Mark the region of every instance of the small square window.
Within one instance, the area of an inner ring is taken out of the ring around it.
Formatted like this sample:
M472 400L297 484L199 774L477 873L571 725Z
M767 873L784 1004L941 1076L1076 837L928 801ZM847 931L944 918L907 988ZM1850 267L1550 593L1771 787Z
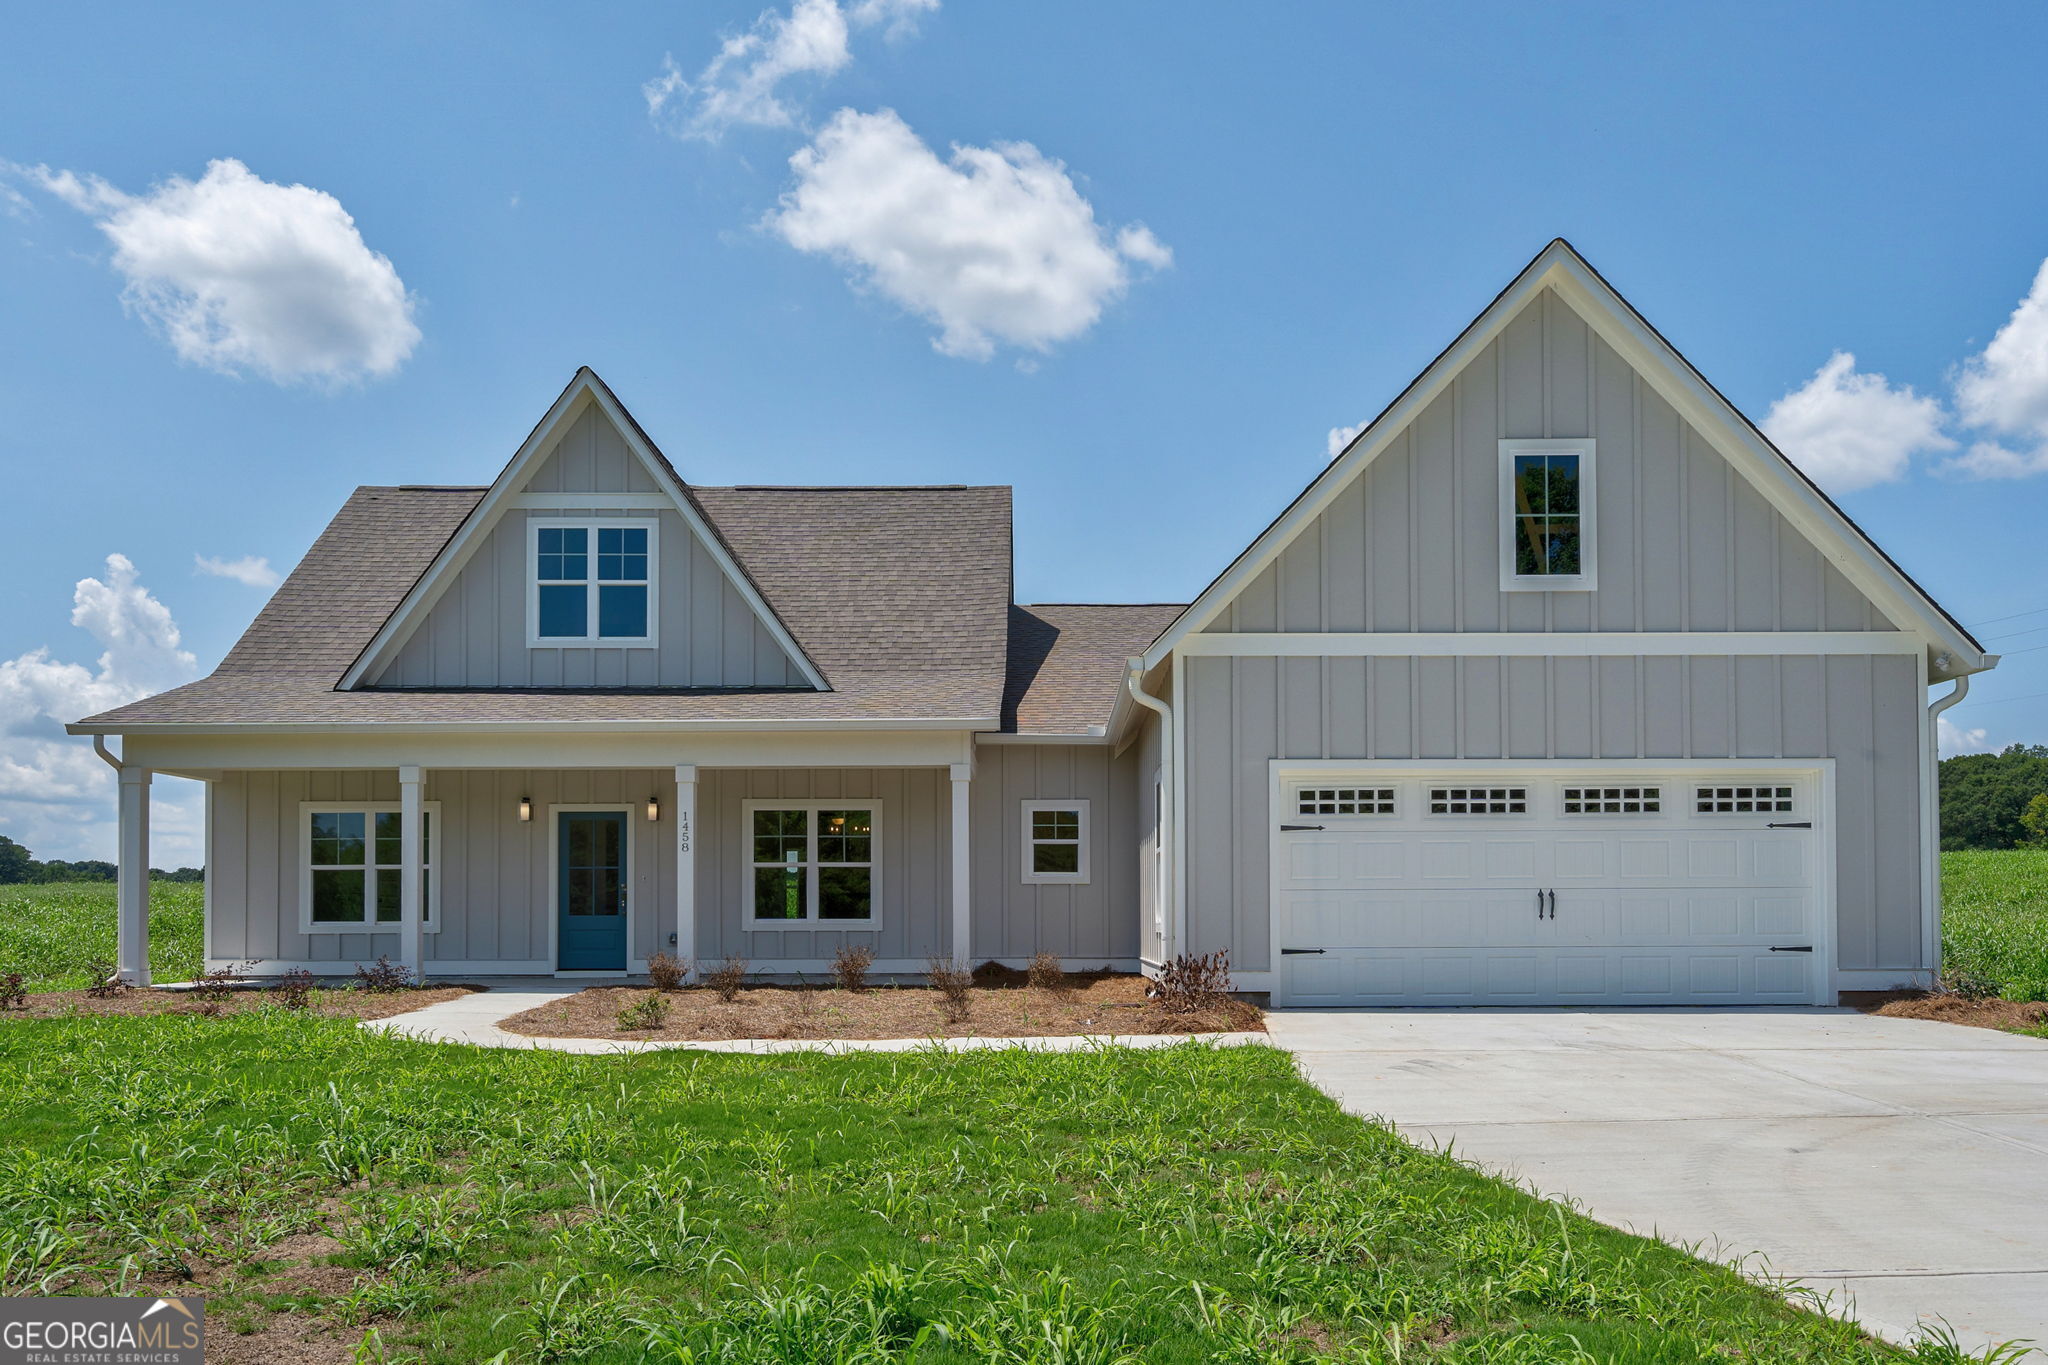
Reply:
M653 647L656 631L655 523L595 521L580 525L567 525L551 520L530 523L529 643L536 648L603 644Z
M1088 820L1089 806L1085 800L1044 800L1023 802L1023 854L1022 879L1025 883L1085 883L1089 881Z

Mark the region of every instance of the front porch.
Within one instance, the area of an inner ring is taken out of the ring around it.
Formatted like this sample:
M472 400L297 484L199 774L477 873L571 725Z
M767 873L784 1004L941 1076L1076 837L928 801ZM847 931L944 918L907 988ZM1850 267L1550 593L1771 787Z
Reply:
M894 766L436 767L418 764L372 767L168 769L207 782L206 964L270 977L297 968L332 977L386 956L426 979L505 977L598 979L645 974L649 958L664 951L694 965L742 956L760 973L820 975L843 944L869 947L877 974L922 972L933 956L965 966L970 962L970 762ZM150 767L120 764L119 971L133 984L148 984Z

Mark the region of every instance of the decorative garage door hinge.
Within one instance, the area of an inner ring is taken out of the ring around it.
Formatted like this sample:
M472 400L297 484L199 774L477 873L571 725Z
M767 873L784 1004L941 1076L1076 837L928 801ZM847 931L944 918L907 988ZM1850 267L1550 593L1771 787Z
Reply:
M1326 828L1321 825L1282 824L1278 829L1282 832L1315 831L1322 831Z
M1768 950L1775 953L1785 952L1804 953L1812 953L1815 949L1810 945L1789 947L1773 946Z
M1792 822L1775 822L1767 823L1766 828L1771 829L1809 829L1813 827L1811 821L1796 821Z
M1284 947L1280 950L1282 955L1322 955L1327 951L1322 948L1302 948Z

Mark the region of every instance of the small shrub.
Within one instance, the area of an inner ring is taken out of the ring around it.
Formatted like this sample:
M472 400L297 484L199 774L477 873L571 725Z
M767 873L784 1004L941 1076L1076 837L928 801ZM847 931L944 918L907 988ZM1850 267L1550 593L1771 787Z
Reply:
M116 964L103 958L93 958L88 961L85 974L92 983L85 991L89 997L99 999L118 997L131 988L125 976L119 972Z
M0 976L0 1009L21 1009L26 1007L27 999L24 974L17 972L10 972Z
M1034 955L1028 969L1028 981L1031 986L1062 994L1070 988L1060 957L1052 953L1041 952Z
M296 967L287 971L273 989L277 1005L286 1010L302 1011L308 1009L312 993L315 988L315 979L309 969Z
M190 993L204 1005L213 1007L203 1011L210 1014L218 1013L220 1006L233 999L240 984L245 978L244 968L230 964L204 972L196 980ZM254 966L253 962L244 965Z
M2001 992L1999 981L1971 972L1951 969L1943 971L1940 982L1940 991L1966 1000L1985 1000L1998 998Z
M745 985L749 964L744 957L734 954L727 957L715 968L704 974L703 979L706 985L716 992L721 1001L729 1004L734 1002Z
M852 993L863 993L867 988L867 978L875 957L873 949L865 945L841 945L832 959L831 970L839 988Z
M413 970L406 965L391 962L388 955L380 955L376 962L368 966L356 963L355 978L357 988L370 993L394 993L412 988L415 984Z
M619 1011L617 1017L618 1027L623 1030L660 1029L666 1024L670 1013L670 1004L659 994L650 994Z
M970 995L973 984L973 976L943 957L931 956L927 964L927 980L931 987L940 994L940 1011L951 1024L966 1020L970 1011Z
M652 955L648 961L648 973L652 988L663 993L676 991L682 986L690 970L690 963L664 950Z
M1227 949L1204 955L1180 954L1162 966L1152 991L1162 1007L1170 1012L1185 1014L1221 1007L1228 1001L1232 985L1229 969L1229 955Z

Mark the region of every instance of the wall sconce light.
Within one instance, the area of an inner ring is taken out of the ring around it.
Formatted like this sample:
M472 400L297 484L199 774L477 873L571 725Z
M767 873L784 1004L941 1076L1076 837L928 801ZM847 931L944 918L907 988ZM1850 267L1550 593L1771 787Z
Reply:
M646 808L646 819L651 822L658 822L660 817L660 803L657 796L651 796L647 799Z
M518 803L518 817L521 822L530 822L532 815L532 804L530 798L522 795Z

